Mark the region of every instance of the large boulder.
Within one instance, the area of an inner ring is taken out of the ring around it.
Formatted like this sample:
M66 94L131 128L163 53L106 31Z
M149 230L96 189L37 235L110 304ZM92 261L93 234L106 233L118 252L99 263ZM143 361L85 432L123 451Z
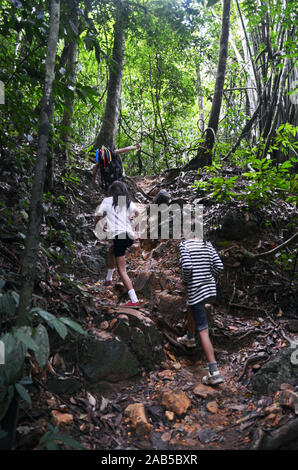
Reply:
M257 237L260 232L260 225L253 215L248 213L249 212L243 213L240 211L234 209L230 209L223 217L221 224L221 228L217 230L218 235L226 240L242 240L251 237Z
M153 272L149 271L142 271L137 277L134 282L134 288L137 293L141 293L145 298L150 299L154 294L156 290L156 289L160 289L160 285L159 281L157 277Z
M152 320L140 311L127 308L120 308L118 317L113 326L113 334L120 338L124 342L128 345L130 350L139 362L142 367L150 370L159 362L164 359L163 344L163 339L161 334Z
M255 390L261 394L267 394L274 393L279 390L282 383L287 383L294 386L298 385L298 344L296 350L292 347L287 347L283 349L274 357L264 364L258 372L254 376L252 380L252 385Z
M158 308L161 315L172 315L177 316L175 315L181 316L186 310L186 300L184 296L176 295L169 293L166 291L162 291L159 295L157 300L158 304Z
M111 334L94 328L89 332L88 339L84 341L81 349L80 364L81 369L87 380L93 383L99 382L104 379L113 382L117 382L129 378L138 374L139 370L139 363L126 344L118 338Z
M164 359L162 335L156 327L152 320L143 313L137 310L121 307L117 309L117 315L112 321L108 322L108 328L104 330L96 328L89 330L88 338L82 341L80 348L80 367L87 380L93 383L97 383L103 380L113 382L117 382L134 376L141 372L144 368L150 370L158 363Z

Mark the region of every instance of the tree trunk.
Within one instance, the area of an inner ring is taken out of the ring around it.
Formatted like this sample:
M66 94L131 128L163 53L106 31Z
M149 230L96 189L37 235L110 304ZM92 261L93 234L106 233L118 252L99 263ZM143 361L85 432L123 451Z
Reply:
M200 114L199 125L199 129L203 132L205 128L205 117L203 100L202 85L201 79L200 64L198 60L197 60L195 66L196 64L196 73L197 81L196 85L198 96L198 105Z
M208 127L206 134L205 146L210 151L211 151L215 142L215 138L218 128L221 106L224 86L228 49L230 15L230 6L231 0L224 0L223 4L222 23L218 64L214 93Z
M77 52L77 42L74 36L74 32L72 30L70 37L70 42L66 45L67 49L66 54L66 70L68 74L68 86L72 88L69 93L66 94L64 102L64 110L63 117L62 121L61 140L65 147L67 153L67 148L71 140L71 129L73 114L74 89L75 85L76 62ZM68 0L67 4L68 14L68 18L69 22L71 21L74 29L78 31L78 10L76 2Z
M26 238L24 255L21 267L21 288L19 305L17 313L17 324L22 325L28 323L27 314L30 308L35 276L37 255L39 242L42 211L42 200L45 178L48 150L48 143L51 117L52 113L52 91L55 72L55 67L57 46L59 30L60 12L60 0L51 0L51 9L50 24L45 67L45 79L40 117L37 155L31 197L29 220Z
M224 87L225 75L227 59L229 35L230 11L231 0L223 0L222 24L221 29L220 46L216 79L212 104L208 125L206 129L206 135L204 144L199 149L196 157L189 162L184 168L184 170L193 170L212 163L211 153L215 142L215 138L218 128L222 100Z
M119 111L122 85L122 80L124 63L125 41L125 37L127 21L127 15L122 4L117 11L117 15L114 26L114 38L112 58L109 70L109 77L106 106L100 131L95 141L95 149L103 145L110 147L113 149L115 148Z

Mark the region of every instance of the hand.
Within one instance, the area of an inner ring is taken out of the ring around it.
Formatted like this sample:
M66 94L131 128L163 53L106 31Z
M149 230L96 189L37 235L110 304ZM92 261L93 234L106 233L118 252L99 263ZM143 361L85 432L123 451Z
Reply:
M142 144L143 143L137 143L136 146L137 149L141 148Z

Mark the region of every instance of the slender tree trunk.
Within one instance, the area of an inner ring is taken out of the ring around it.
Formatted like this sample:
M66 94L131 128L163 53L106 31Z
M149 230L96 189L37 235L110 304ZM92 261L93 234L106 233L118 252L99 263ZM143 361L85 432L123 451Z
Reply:
M278 126L278 122L281 112L283 96L286 91L286 82L288 75L288 70L289 60L290 59L286 58L284 64L280 80L280 83L276 101L274 114L271 120L271 126L266 138L266 140L263 152L263 158L266 157L268 150L275 132Z
M188 163L184 168L184 170L193 170L212 163L212 159L211 155L214 144L219 122L224 86L228 50L231 0L223 0L222 24L221 29L220 46L216 78L213 99L208 125L205 131L205 142L198 150L197 156Z
M203 99L202 87L201 76L200 65L198 59L196 62L196 71L197 81L196 85L198 96L198 104L200 115L200 122L199 127L202 132L204 131L205 127L205 117Z
M66 68L68 75L68 86L72 88L69 93L66 94L64 102L64 110L62 122L61 140L65 145L66 150L67 152L67 147L71 140L71 131L70 129L72 124L73 112L74 91L75 85L76 62L77 52L77 42L74 36L74 32L72 31L70 42L67 45ZM77 3L72 0L68 0L67 4L68 12L69 10L68 18L72 23L74 29L78 31L78 12Z
M52 92L55 70L56 54L59 30L60 14L60 0L51 0L51 7L50 24L45 67L45 79L41 109L40 118L38 140L38 146L33 184L32 188L29 220L26 238L25 249L21 269L21 288L19 305L17 313L17 324L22 325L27 323L27 314L30 308L35 277L36 263L40 234L40 230L42 211L42 200L45 178L48 150L48 143L51 117L52 113Z
M117 15L114 26L114 38L112 60L109 69L109 77L106 106L100 131L95 141L95 148L105 145L115 149L115 147L119 112L122 84L122 80L124 63L125 41L125 37L127 21L127 15L124 9L124 5L121 5L117 11Z
M207 129L206 136L205 145L208 150L211 151L215 142L215 138L218 128L221 106L224 86L228 49L229 30L230 18L230 8L231 0L224 0L223 4L222 23L219 54L217 72L212 106Z

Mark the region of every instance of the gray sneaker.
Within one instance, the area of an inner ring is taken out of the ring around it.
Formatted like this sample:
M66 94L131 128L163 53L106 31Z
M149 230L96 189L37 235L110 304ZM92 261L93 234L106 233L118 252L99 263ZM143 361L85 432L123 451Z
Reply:
M221 375L219 371L217 371L211 374L209 371L208 375L203 377L202 380L203 384L208 385L216 385L225 382L225 380L224 376Z
M177 341L179 344L183 344L185 346L189 348L193 348L197 346L197 343L195 337L192 337L188 335L188 333L181 337L177 337Z

